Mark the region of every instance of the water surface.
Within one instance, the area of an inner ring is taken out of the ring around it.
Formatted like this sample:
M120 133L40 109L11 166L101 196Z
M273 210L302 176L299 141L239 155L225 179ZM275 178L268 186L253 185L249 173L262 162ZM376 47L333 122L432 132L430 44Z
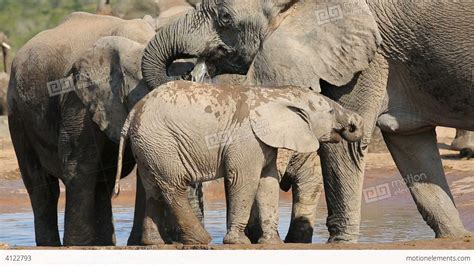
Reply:
M361 231L359 242L368 242L372 243L432 239L434 235L430 228L424 222L414 206L409 207L388 202L378 202L373 204L363 205ZM7 243L12 246L35 246L33 216L31 210L25 209L16 213L12 213L0 214L0 243ZM221 201L216 201L212 202L206 202L205 219L205 226L208 231L212 235L214 244L221 244L226 231L225 218L225 202ZM133 221L133 207L114 207L114 216L116 229L117 245L125 245L131 229ZM318 207L318 217L313 236L313 243L325 243L328 237L328 233L325 223L327 212L325 207ZM291 213L291 202L283 201L280 204L280 220L279 231L282 238L286 237ZM63 235L63 230L64 212L59 212L59 220L60 234Z

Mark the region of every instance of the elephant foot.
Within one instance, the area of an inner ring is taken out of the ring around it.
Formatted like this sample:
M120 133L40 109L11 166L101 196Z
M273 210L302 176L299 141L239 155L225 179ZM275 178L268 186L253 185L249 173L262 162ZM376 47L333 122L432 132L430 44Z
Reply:
M457 239L461 239L466 238L470 239L474 238L474 232L469 231L464 228L459 228L459 229L448 232L442 233L436 233L436 238L440 238Z
M160 236L156 236L144 235L141 242L141 245L148 246L161 245L166 244Z
M58 240L56 241L36 241L36 244L39 248L40 246L45 247L59 247L61 246L61 242Z
M138 246L142 245L143 242L141 237L129 237L128 241L127 242L127 246Z
M461 158L470 158L474 157L474 133L468 131L458 130L456 136L451 145L451 148L454 150L460 151L460 154Z
M279 232L275 232L270 234L265 234L258 240L258 244L283 244L283 242L280 237L278 233Z
M469 148L465 148L460 151L460 157L463 158L468 158L466 159L474 158L474 150Z
M310 243L312 242L313 232L313 226L311 222L307 218L303 217L297 217L291 222L289 230L287 235L285 239L285 243Z
M351 235L345 234L343 235L338 235L330 236L327 242L328 243L338 243L342 244L347 243L357 243L358 241L358 236L356 235Z
M227 233L223 240L223 243L226 244L251 244L251 243L250 239L246 236L244 232L239 232L231 231Z
M208 232L203 229L202 232L201 231L198 235L195 231L193 235L189 234L182 233L182 240L183 244L190 245L207 245L211 243L212 239Z

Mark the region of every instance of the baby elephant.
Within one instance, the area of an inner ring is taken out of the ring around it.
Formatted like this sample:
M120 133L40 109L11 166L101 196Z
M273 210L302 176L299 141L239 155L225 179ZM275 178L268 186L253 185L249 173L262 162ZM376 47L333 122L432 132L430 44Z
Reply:
M147 201L157 199L161 194L180 228L182 241L186 244L208 244L212 239L194 214L187 198L186 189L190 184L213 180L224 177L228 206L228 218L227 233L224 239L224 244L246 244L250 242L244 232L250 216L252 205L255 199L261 220L264 225L262 238L267 239L278 237L277 226L266 222L279 220L271 218L278 214L279 172L277 168L278 149L287 149L302 153L317 152L320 142L331 142L340 141L341 137L349 141L359 141L363 134L363 123L360 116L343 108L333 101L308 89L293 87L266 88L238 86L220 86L182 81L176 81L160 86L141 100L131 111L122 131L118 168L117 173L121 172L122 157L127 138L129 139L146 192ZM115 193L118 193L118 176Z

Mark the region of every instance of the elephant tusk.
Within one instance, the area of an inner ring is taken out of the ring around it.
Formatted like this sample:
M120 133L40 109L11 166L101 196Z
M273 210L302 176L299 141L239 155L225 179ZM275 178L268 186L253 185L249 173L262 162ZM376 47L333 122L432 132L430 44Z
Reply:
M8 44L4 42L2 42L1 45L3 47L10 50L11 48L12 47Z

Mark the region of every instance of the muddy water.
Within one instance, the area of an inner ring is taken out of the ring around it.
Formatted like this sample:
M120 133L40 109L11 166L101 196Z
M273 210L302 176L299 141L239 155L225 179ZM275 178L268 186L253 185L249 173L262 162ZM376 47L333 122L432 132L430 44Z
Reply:
M361 231L360 242L369 242L371 243L429 239L433 238L433 233L422 220L414 207L400 206L400 204L392 204L388 201L374 203L363 206L363 221L361 227ZM7 243L12 246L34 246L34 233L33 216L31 210L24 208L24 212L0 214L0 243ZM221 244L225 231L225 203L221 201L214 201L206 203L205 220L206 229L212 234L214 244ZM115 207L114 213L118 245L125 245L132 226L133 216L133 207ZM323 243L327 240L328 234L325 224L325 219L327 211L324 207L319 207L318 210L319 215L313 237L313 243ZM281 218L279 230L282 238L287 234L289 220L291 213L291 203L287 201L282 201L280 205ZM59 227L63 229L64 212L59 213Z

